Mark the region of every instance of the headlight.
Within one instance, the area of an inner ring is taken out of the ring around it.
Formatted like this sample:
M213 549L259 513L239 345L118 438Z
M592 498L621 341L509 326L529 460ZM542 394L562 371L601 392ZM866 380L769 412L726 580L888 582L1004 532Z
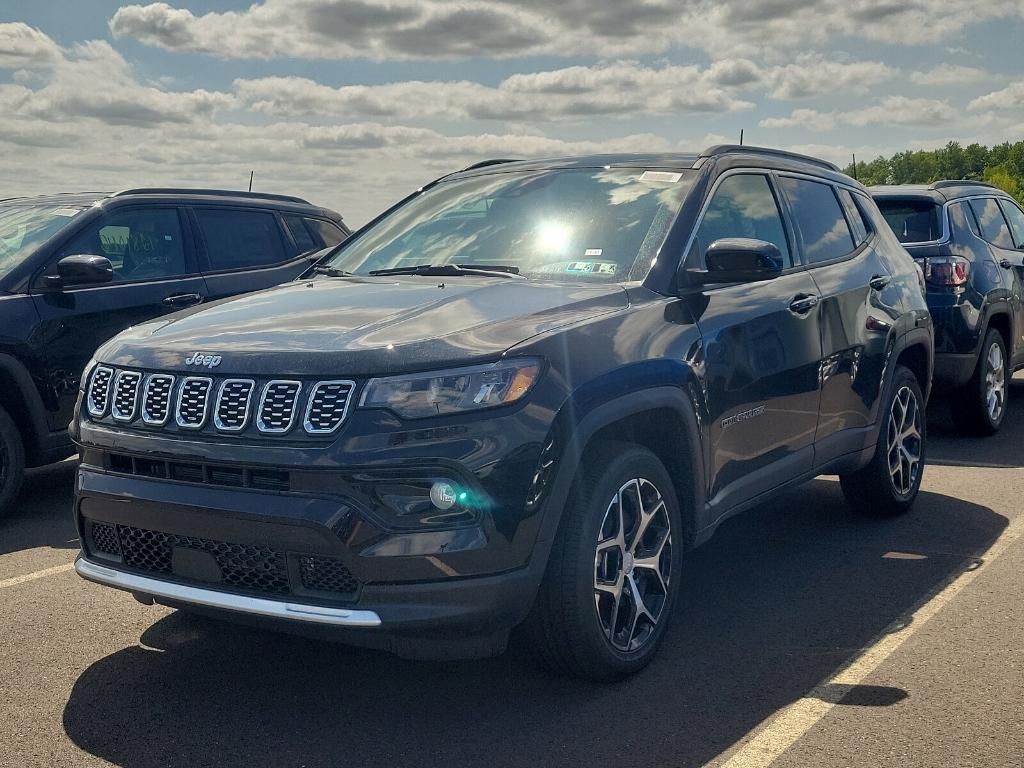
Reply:
M426 373L375 379L368 382L359 405L369 408L388 408L404 418L420 418L475 410L514 403L529 391L541 373L542 362L534 358L518 358L491 364Z

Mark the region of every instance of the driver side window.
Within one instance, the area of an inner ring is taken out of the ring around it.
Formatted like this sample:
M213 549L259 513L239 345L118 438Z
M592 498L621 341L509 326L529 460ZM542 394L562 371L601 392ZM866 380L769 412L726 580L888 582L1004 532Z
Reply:
M113 267L115 281L155 280L184 275L187 271L179 215L175 208L158 209L131 209L113 212L88 226L61 250L60 257L71 255L98 255L108 258Z
M716 240L724 238L748 238L761 240L774 244L782 256L784 269L793 266L792 258L778 204L766 176L759 174L737 174L725 178L717 188L701 222L694 243L696 259L701 262L708 247Z

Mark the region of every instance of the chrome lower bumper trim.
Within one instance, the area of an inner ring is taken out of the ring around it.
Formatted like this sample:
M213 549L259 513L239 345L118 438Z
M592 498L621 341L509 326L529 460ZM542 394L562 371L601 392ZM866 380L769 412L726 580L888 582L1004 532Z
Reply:
M90 581L120 589L166 599L209 607L296 621L347 627L376 627L381 625L380 617L373 611L335 608L238 595L199 587L183 585L108 568L79 557L75 563L75 570L82 577Z

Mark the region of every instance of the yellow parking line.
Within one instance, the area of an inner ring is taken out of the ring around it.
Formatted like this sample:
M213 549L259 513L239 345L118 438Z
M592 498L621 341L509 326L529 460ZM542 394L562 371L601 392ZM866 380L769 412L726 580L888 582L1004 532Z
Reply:
M707 765L716 765L720 768L767 768L816 724L839 702L835 692L837 685L842 690L859 684L879 667L890 656L984 571L984 567L976 567L962 573L915 612L912 621L897 631L882 635L855 657L837 674L823 682L754 731L752 736L723 762L713 761ZM981 564L992 563L1024 534L1024 516L1019 516L1011 522L997 541L983 555Z
M0 581L0 589L15 586L27 582L64 572L73 569L74 565L73 562L61 565L52 567L24 575L15 577Z

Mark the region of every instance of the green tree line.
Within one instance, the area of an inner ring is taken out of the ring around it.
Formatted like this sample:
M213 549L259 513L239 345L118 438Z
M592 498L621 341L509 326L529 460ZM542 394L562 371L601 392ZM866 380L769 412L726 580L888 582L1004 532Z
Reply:
M1024 140L1014 143L1006 142L990 148L976 143L965 146L952 141L943 148L929 151L903 151L888 157L880 157L868 162L858 160L855 169L852 163L845 168L844 172L857 178L865 185L928 183L943 179L964 179L984 181L1003 189L1024 204Z

